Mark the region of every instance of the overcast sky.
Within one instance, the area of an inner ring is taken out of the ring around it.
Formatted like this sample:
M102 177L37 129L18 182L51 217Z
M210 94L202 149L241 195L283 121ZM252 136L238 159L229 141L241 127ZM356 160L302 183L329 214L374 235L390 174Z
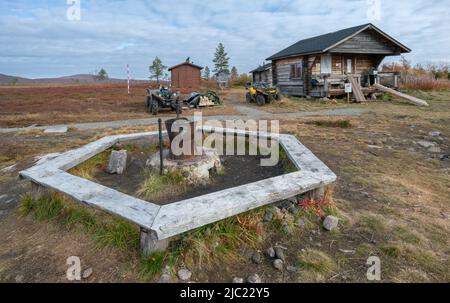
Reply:
M171 66L184 61L189 55L195 64L212 66L213 53L218 43L222 42L231 59L230 64L236 66L240 72L247 72L261 64L265 58L301 39L349 27L371 22L413 50L407 57L415 63L450 61L450 24L448 20L450 0L336 0L332 1L280 0L230 0L212 1L182 0L178 1L162 0L133 0L129 1L81 0L81 11L80 20L71 20L67 16L68 4L79 0L0 0L0 73L36 78L60 76L82 73L91 73L103 66L112 77L126 78L126 63L130 64L132 76L137 79L148 79L148 66L155 56L159 56L165 65ZM376 2L381 2L381 10L377 13Z

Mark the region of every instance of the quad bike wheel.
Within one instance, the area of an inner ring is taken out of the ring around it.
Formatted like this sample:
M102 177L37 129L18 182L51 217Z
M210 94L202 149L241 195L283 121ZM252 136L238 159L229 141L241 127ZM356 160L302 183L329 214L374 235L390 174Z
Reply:
M158 103L157 101L153 100L152 100L150 104L150 111L153 115L157 115L158 113L159 108Z
M258 106L263 106L266 102L265 97L262 95L257 95L256 98L256 102Z
M252 97L250 93L246 93L246 102L249 103L252 101Z

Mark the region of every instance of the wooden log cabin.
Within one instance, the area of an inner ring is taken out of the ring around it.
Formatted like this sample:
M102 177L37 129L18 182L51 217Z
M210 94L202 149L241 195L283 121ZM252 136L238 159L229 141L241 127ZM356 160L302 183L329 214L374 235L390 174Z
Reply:
M272 63L268 63L260 66L257 68L249 72L252 74L253 82L256 83L264 83L268 85L272 85Z
M372 24L367 24L350 28L300 41L266 59L272 61L272 72L273 84L277 86L282 94L297 96L326 97L345 94L344 86L348 79L348 75L352 75L357 80L365 94L372 92L371 85L382 76L377 70L383 60L387 56L394 56L410 52L411 50Z

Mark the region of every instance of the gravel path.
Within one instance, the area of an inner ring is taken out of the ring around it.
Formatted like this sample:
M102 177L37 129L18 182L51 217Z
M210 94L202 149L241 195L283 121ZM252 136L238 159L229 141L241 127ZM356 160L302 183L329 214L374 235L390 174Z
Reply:
M299 112L275 114L240 105L236 105L235 108L243 115L224 115L203 117L204 120L218 120L222 121L227 120L250 119L272 119L270 120L300 117L325 116L333 117L344 116L359 116L368 110L357 108L333 109L308 112ZM139 126L156 125L158 122L158 118L150 118L146 119L137 119L102 122L82 123L78 123L62 125L34 126L23 128L0 128L0 133L7 133L32 130L44 130L50 127L66 127L75 128L81 130L85 130L107 128L119 128L131 126ZM170 118L166 117L162 117L163 121Z

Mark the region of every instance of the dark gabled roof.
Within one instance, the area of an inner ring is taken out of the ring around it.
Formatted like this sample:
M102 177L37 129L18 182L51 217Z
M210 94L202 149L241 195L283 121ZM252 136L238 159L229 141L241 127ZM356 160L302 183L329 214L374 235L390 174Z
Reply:
M411 50L393 38L388 35L372 24L366 24L341 30L336 32L326 34L302 40L277 53L266 59L267 60L272 60L284 58L292 56L301 55L320 53L324 53L338 44L367 29L373 29L383 36L397 45L406 52L410 52Z
M177 65L171 67L167 70L171 71L171 70L184 65L188 65L199 69L201 70L204 68L202 67L189 62L184 62L182 63L181 63Z
M249 72L250 73L258 72L262 72L268 70L272 67L272 63L270 63L260 66L257 68Z

